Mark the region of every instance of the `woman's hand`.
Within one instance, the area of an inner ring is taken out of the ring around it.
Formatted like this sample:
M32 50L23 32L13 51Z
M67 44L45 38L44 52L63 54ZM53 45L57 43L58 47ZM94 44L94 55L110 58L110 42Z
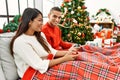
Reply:
M63 53L62 56L51 60L50 60L49 67L56 65L56 64L59 64L67 61L72 61L75 60L77 57L79 55L76 53L71 51L64 51L64 54ZM60 53L59 53L59 56L60 56ZM61 51L60 51L61 52Z
M68 54L67 52L65 56L63 56L63 57L65 61L72 61L76 59L78 55L76 52L68 52Z
M69 51L76 51L80 48L80 44L73 44L71 48L70 47Z

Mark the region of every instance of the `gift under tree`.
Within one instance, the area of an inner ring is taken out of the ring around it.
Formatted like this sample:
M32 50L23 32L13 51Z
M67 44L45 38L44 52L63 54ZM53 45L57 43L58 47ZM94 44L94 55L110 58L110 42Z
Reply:
M64 0L61 6L61 9L63 13L62 18L60 24L61 24L60 27L62 31L62 36L63 40L75 43L81 44L85 44L86 41L90 41L94 39L93 36L92 30L90 26L89 25L89 14L86 10L87 7L83 4L85 4L84 0Z

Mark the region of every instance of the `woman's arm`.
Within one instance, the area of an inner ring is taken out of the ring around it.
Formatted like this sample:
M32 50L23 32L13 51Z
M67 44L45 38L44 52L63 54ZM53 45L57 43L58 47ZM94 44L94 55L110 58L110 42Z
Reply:
M76 52L78 49L78 48L73 47L71 48L70 49L65 51L66 50L59 50L61 51L58 50L55 55L55 57L61 57L65 55L66 54L72 53L71 54Z
M57 57L61 57L68 53L71 53L68 51L64 51L60 50L62 51L57 51L55 55L55 59Z
M51 67L57 64L59 64L67 61L71 61L75 60L75 59L78 55L79 54L74 54L73 56L72 52L60 51L56 53L56 56L59 56L59 58L56 58L52 60L50 60L49 65L49 67ZM63 53L62 54L62 52L63 52ZM60 57L61 56L63 57Z

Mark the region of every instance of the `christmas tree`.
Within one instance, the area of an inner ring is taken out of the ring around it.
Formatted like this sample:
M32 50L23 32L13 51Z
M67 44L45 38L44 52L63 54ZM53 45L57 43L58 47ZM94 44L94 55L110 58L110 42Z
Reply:
M93 40L93 35L91 27L88 25L90 25L89 22L89 14L86 10L87 6L86 8L84 0L64 0L60 8L61 8L61 9L63 13L61 21L59 27L60 25L60 27L62 31L62 37L64 41L72 42L74 43L81 44L85 44L86 41L90 41Z

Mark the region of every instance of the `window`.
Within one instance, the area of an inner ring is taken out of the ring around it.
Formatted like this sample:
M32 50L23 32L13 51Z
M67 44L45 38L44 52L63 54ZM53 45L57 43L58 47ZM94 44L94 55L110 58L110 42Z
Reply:
M3 27L3 24L6 24L10 22L10 20L12 20L15 15L22 14L25 8L30 7L34 7L35 5L34 6L35 1L34 3L35 0L11 0L13 1L9 0L0 0L0 29L4 28Z
M12 20L15 15L22 14L25 8L29 7L33 7L34 9L34 7L40 9L38 10L42 11L43 15L44 23L48 20L48 14L50 10L53 6L60 6L60 5L63 0L11 0L13 1L9 0L0 0L0 29L4 28L3 27L3 24L7 24Z
M48 19L47 16L48 18L48 14L50 10L54 5L54 0L43 0L43 18L44 16L43 20L45 24L46 23Z
M55 6L59 6L58 7L62 4L63 0L43 0L43 14L44 18L43 17L44 21L45 24L48 20L47 16L48 18L48 14L51 8Z

